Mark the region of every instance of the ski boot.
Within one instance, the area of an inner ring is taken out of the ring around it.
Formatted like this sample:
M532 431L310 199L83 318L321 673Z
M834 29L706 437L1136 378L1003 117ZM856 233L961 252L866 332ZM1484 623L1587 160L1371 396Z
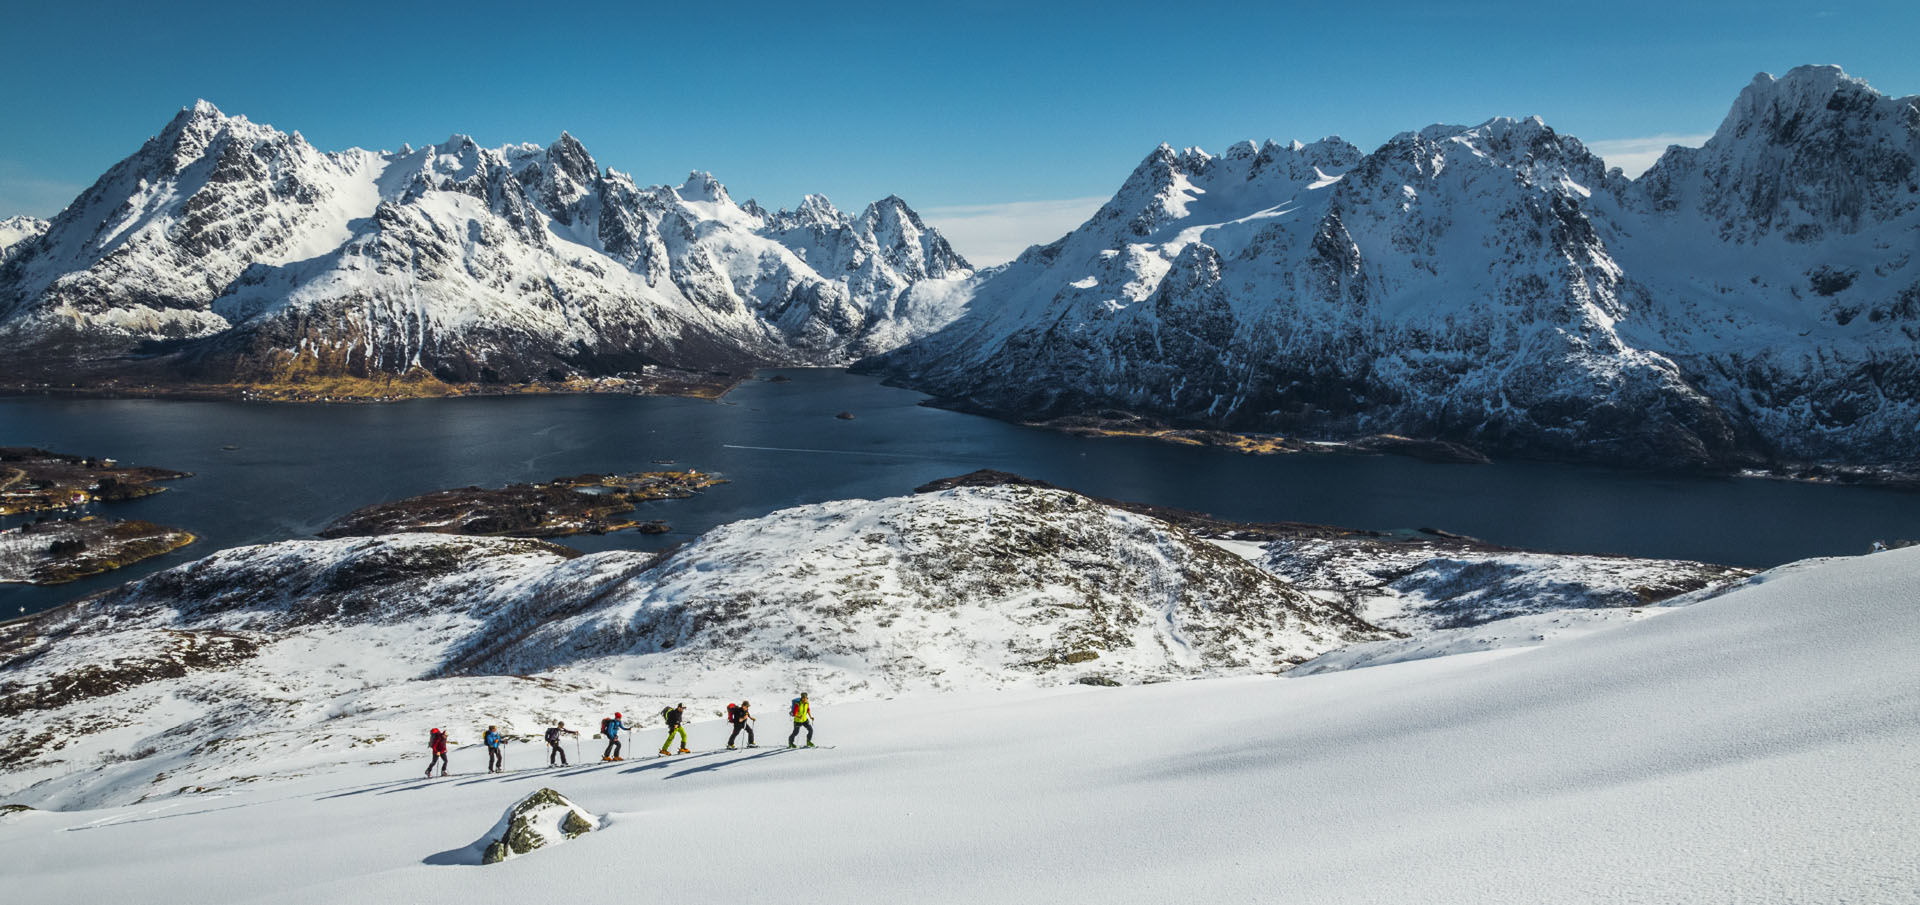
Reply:
M803 747L810 748L815 748L816 744L810 741Z
M727 745L725 750L737 750L735 745Z
M676 752L679 754L688 754L692 752L688 749L683 747Z

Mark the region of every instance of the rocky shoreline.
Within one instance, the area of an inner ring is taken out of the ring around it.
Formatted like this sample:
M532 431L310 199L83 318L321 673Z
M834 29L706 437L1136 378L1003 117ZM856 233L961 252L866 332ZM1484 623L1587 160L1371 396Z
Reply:
M1309 440L1270 434L1242 433L1218 429L1178 427L1143 414L1111 409L1039 420L1019 419L962 399L937 398L921 403L928 406L1004 420L1025 426L1063 432L1080 436L1137 438L1182 445L1223 448L1253 455L1302 454L1401 455L1432 462L1451 464L1490 464L1492 460L1482 452L1465 445L1444 440L1415 438L1392 434L1377 434L1341 441Z
M1476 448L1456 442L1383 433L1342 440L1306 440L1269 434L1245 433L1209 428L1178 427L1147 415L1111 409L1039 420L1021 419L965 399L933 397L921 405L991 418L1024 426L1090 437L1135 438L1181 445L1229 449L1251 455L1304 454L1399 455L1443 464L1489 464L1495 460ZM1920 490L1920 469L1889 466L1786 462L1773 464L1717 468L1698 467L1677 469L1688 473L1809 483ZM889 378L886 385L906 386Z
M375 378L333 377L302 381L247 383L144 382L109 376L97 382L64 384L26 380L0 381L0 396L57 396L81 398L143 398L211 401L237 401L312 404L339 403L381 403L418 399L497 396L592 394L677 396L718 400L749 377L741 374L673 371L637 376L574 377L563 380L505 384L485 383L448 383L429 376L415 375Z

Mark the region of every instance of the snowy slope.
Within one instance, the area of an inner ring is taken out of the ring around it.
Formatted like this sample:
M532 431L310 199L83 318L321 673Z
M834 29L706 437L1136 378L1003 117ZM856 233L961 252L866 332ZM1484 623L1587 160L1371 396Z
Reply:
M429 535L291 542L227 550L65 609L0 628L0 790L44 804L83 806L131 800L244 775L276 774L389 756L418 721L481 721L529 733L535 717L626 709L645 715L682 696L709 713L744 688L807 688L846 700L914 691L1157 681L1206 675L1272 673L1354 641L1389 637L1386 633L1173 526L1056 489L996 487L802 507L714 530L666 561L627 551L584 556L541 542Z
M62 808L122 803L243 776L273 777L398 756L420 721L501 724L510 733L532 732L535 719L619 710L645 715L683 699L705 714L750 689L808 688L843 701L918 692L1147 683L1207 676L1280 673L1308 660L1327 670L1329 652L1449 625L1478 625L1523 612L1606 622L1682 591L1724 585L1743 573L1697 564L1488 551L1444 541L1246 542L1202 538L1187 527L1054 488L999 484L800 507L714 529L667 558L624 551L585 556L542 541L408 534L234 548L136 582L79 605L0 626L0 793ZM1534 641L1492 627L1480 647Z
M858 217L834 215L811 232L784 227L792 215L736 205L712 175L695 172L682 186L640 186L624 173L600 167L577 140L564 132L554 144L482 148L466 137L399 152L318 152L301 137L222 113L204 101L184 111L138 152L113 168L0 269L0 342L16 350L14 371L32 372L37 354L73 346L95 359L169 340L172 372L204 379L268 381L297 374L371 376L419 371L449 382L502 381L634 371L649 363L694 370L764 363L835 365L938 327L946 309L907 300L915 284L967 278L971 267L896 196L876 202Z
M693 726L697 756L485 777L477 749L455 751L456 778L421 781L422 751L399 763L344 766L271 787L240 784L91 813L24 812L0 817L11 891L24 899L327 902L437 898L567 899L608 896L608 876L663 880L681 899L733 901L804 888L804 897L846 902L1301 901L1336 903L1911 901L1920 862L1920 788L1907 781L1920 740L1920 674L1910 668L1920 617L1912 603L1920 549L1786 567L1745 588L1649 619L1537 649L1433 659L1301 678L1244 677L1108 689L1055 687L817 705L820 738L836 750L704 753L723 739L712 721ZM494 867L446 867L515 799L549 785L607 821L583 838ZM509 767L540 761L533 745L512 745Z
M1440 629L1467 628L1519 616L1563 611L1628 609L1666 602L1690 593L1723 586L1751 574L1746 570L1694 562L1518 551L1430 539L1385 543L1363 538L1302 538L1273 541L1260 546L1251 559L1298 588L1334 600L1379 626L1421 636Z
M1029 420L1118 408L1194 424L1336 439L1385 432L1449 439L1498 453L1643 465L1731 466L1809 461L1910 465L1920 450L1920 98L1888 98L1832 67L1805 67L1753 82L1703 149L1676 148L1637 182L1624 179L1578 142L1534 118L1431 127L1398 135L1368 155L1333 137L1311 145L1241 144L1220 155L1161 146L1148 156L1103 209L1073 233L971 283L963 317L939 332L864 366L967 407Z

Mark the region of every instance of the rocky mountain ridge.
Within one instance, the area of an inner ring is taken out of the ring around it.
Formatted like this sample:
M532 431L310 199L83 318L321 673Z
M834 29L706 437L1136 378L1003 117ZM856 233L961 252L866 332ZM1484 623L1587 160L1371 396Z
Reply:
M1493 454L1639 465L1726 468L1813 462L1874 466L1920 462L1920 96L1891 99L1834 67L1801 67L1780 78L1756 76L1704 148L1673 148L1643 177L1630 181L1574 140L1539 121L1496 118L1472 127L1440 125L1398 135L1368 154L1335 137L1311 144L1242 143L1219 155L1162 146L1147 156L1107 205L1074 232L970 283L965 315L939 332L860 366L958 406L1031 421L1116 409L1185 425L1333 440L1382 433L1455 441Z
M213 383L262 384L328 377L421 379L451 384L494 384L626 374L654 369L736 371L759 364L837 365L937 327L946 311L939 284L971 275L968 263L896 196L846 215L814 195L795 213L737 204L710 174L694 172L681 186L641 186L624 173L602 167L566 132L552 144L482 148L467 136L394 152L321 152L298 135L229 115L203 101L186 110L44 226L25 223L5 246L0 276L0 347L8 352L5 378L69 381L121 375Z

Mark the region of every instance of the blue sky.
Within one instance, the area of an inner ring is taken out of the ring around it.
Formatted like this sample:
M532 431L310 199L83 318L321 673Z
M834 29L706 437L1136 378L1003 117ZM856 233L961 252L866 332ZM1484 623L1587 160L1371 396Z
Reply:
M1394 133L1428 124L1534 114L1618 158L1710 132L1753 73L1834 62L1892 95L1920 93L1920 3L1585 3L1123 3L561 3L365 4L344 1L282 8L256 3L12 3L0 46L14 79L0 104L0 213L51 214L195 98L304 135L320 148L416 146L466 132L486 144L551 140L566 128L601 162L648 182L677 182L691 169L712 170L739 197L787 207L812 190L849 209L894 192L954 231L960 250L988 260L1069 229L1159 142L1218 149L1241 138L1312 139L1336 133L1368 150Z

